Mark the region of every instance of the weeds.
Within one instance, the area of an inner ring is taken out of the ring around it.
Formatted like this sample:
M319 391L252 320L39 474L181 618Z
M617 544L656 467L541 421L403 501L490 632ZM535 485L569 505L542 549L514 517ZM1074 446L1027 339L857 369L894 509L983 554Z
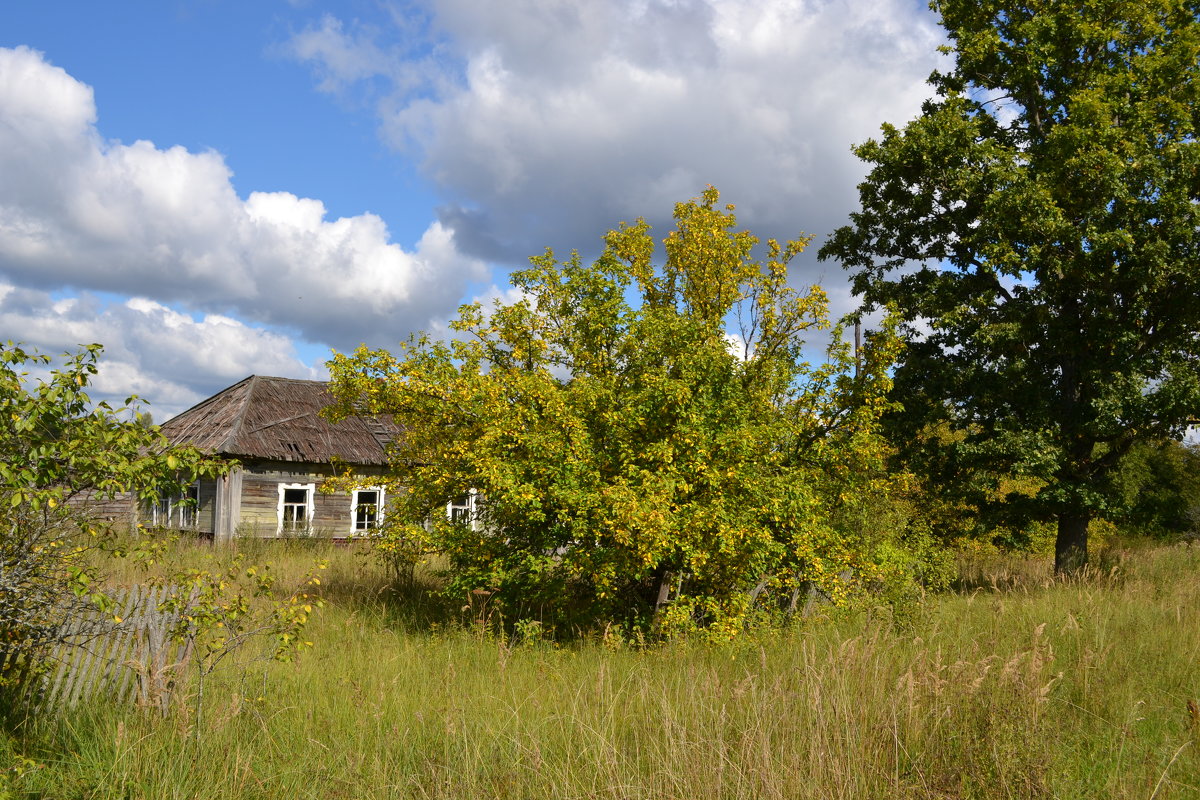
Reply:
M601 636L566 645L546 640L534 626L513 637L483 628L440 601L391 594L378 566L352 552L331 550L326 609L310 623L315 649L296 664L263 663L254 675L215 672L206 690L210 707L203 738L190 737L185 713L164 719L100 705L0 745L42 767L11 773L12 792L37 796L247 798L271 797L440 798L959 798L1107 797L1163 800L1200 794L1200 549L1181 547L1128 552L1113 572L1070 583L1049 580L1049 562L995 561L965 569L961 591L927 597L921 612L902 621L874 610L828 611L785 629L757 629L731 646L685 641L647 647ZM288 556L274 568L290 575Z

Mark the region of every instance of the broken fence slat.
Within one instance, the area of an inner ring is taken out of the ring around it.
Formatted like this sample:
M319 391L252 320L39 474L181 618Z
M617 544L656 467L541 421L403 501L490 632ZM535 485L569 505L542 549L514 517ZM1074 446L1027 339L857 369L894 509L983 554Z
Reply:
M82 689L86 676L91 670L97 659L96 646L103 643L96 643L93 638L88 636L87 622L94 616L90 614L85 618L78 619L71 627L71 639L76 643L70 655L73 669L64 676L64 682L60 695L61 700L68 706L74 705Z
M129 624L118 628L114 645L114 652L119 656L129 651L134 646L134 624ZM138 607L142 590L140 585L136 585L131 588L126 597L126 601L119 606L120 611L118 615L123 621L132 619ZM133 669L125 669L120 671L119 677L114 681L114 698L119 702L125 701L128 695L133 677Z
M135 689L137 702L144 704L155 702L165 705L170 682L166 673L184 663L191 651L190 642L178 643L171 640L170 633L181 617L184 608L164 611L159 607L181 589L177 587L146 587L137 585L114 593L114 607L119 623L97 609L64 625L64 637L54 654L57 665L46 678L43 700L48 706L71 707L85 698L106 690L120 702L127 700ZM174 661L176 653L184 654Z
M96 644L85 636L89 622L96 615L89 613L72 619L64 625L62 637L64 642L69 642L73 645L69 650L60 644L54 651L54 658L57 666L50 676L49 684L44 701L53 704L70 704L71 699L76 693L76 688L95 655L92 649Z

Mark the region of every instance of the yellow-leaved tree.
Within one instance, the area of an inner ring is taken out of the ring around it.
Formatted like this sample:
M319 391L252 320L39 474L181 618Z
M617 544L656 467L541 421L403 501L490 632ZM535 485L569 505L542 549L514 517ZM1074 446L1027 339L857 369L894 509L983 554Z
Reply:
M511 278L524 298L488 311L478 304L462 306L451 342L416 336L394 353L364 348L330 361L338 414L391 414L403 432L391 450L391 481L398 487L383 546L408 545L446 554L450 592L489 592L489 603L509 620L534 619L558 631L611 623L666 632L698 628L719 639L740 630L755 606L794 607L801 589L815 587L836 598L877 578L897 546L844 521L863 517L846 510L877 500L889 490L876 423L887 407L888 371L899 344L887 325L856 355L834 330L826 361L815 367L805 361L806 340L829 326L826 295L817 287L798 293L787 284L787 264L807 243L806 237L781 245L738 230L732 206L719 207L715 188L675 208L676 228L665 237L660 259L648 225L642 221L608 232L604 253L589 266L576 255L562 262L548 251Z

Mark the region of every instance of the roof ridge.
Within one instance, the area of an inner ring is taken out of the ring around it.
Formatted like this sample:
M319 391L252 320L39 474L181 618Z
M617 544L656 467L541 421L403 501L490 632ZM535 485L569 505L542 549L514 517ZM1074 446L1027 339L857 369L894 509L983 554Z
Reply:
M234 423L230 427L230 433L226 440L226 449L232 448L234 444L237 440L242 428L246 413L251 404L255 389L259 381L261 376L252 375L248 378L249 384L242 400L241 406L238 411Z
M281 376L252 375L252 377L265 382L284 382L310 384L327 385L331 382L327 380L322 380L282 377Z
M217 401L229 392L254 378L254 375L250 375L223 389L215 394L208 397L181 412L177 413L169 419L160 424L160 426L169 424L193 412Z

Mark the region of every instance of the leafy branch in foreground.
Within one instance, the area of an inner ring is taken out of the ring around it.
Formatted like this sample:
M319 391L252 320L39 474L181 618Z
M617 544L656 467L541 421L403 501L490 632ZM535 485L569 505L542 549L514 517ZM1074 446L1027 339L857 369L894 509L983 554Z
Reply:
M316 593L321 583L318 572L327 568L327 561L317 561L295 587L282 593L278 591L277 580L269 565L248 563L245 553L233 553L227 563L218 563L215 556L208 556L214 563L208 567L195 567L170 572L165 581L172 591L162 608L177 614L178 622L172 636L189 644L189 660L196 666L195 729L198 738L203 726L205 680L227 659L235 658L254 642L266 642L268 646L261 659L284 662L291 661L302 650L313 645L304 637L311 615L325 603Z
M139 424L126 409L91 403L85 389L96 372L101 346L91 344L54 366L50 358L9 343L0 345L0 685L13 684L36 673L50 646L62 636L63 624L109 602L99 585L99 575L92 551L109 546L109 524L104 520L105 504L130 493L144 501L164 491L178 491L201 475L218 474L223 467L192 448L173 447L156 429ZM44 378L32 378L27 369L49 372Z

